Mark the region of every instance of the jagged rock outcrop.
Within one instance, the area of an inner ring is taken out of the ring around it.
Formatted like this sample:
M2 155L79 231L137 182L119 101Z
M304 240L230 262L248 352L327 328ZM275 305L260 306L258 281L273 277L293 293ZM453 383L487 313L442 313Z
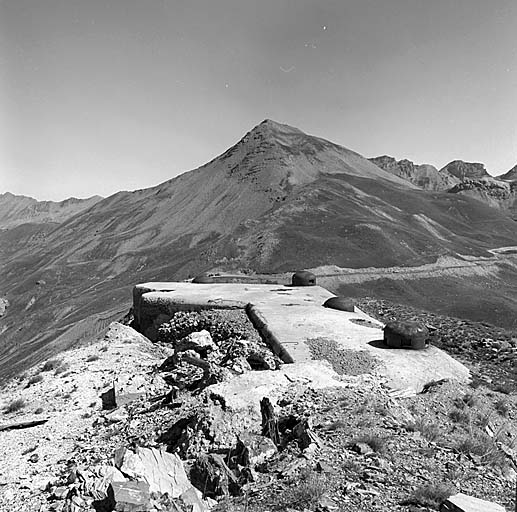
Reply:
M441 173L446 172L460 180L471 179L491 178L486 169L483 163L477 163L467 162L460 160L455 160L450 162L440 170Z
M446 190L458 183L459 179L447 172L441 172L433 166L429 164L424 164L418 165L407 159L397 160L390 156L385 155L368 159L382 169L404 179L425 190L434 190L432 191Z
M448 193L459 193L487 203L491 207L497 208L508 213L513 219L517 218L517 208L516 204L517 194L517 182L506 182L490 178L482 179L465 179L450 189Z

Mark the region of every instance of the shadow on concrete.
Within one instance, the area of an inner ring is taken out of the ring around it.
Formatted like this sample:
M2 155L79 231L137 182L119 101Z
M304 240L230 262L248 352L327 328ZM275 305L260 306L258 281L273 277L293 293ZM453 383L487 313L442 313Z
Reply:
M368 342L368 346L369 345L376 348L385 349L390 349L390 347L383 341L385 340L375 340Z

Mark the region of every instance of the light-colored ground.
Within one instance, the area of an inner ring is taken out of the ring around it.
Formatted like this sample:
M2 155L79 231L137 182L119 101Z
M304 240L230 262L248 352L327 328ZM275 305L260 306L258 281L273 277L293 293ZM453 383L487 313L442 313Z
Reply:
M0 510L5 512L39 510L43 489L55 480L57 472L73 460L74 454L90 437L95 422L102 413L100 394L114 383L119 393L140 392L151 393L158 390L152 381L153 376L150 371L163 357L158 348L133 330L120 324L112 324L106 336L87 346L62 353L58 358L67 369L57 374L53 371L41 372L42 365L38 365L21 378L11 381L0 390L0 425L48 417L48 423L30 428L0 431ZM25 406L16 412L6 413L4 408L17 399L23 399ZM28 386L29 378L40 374L44 379ZM97 355L97 360L87 360Z

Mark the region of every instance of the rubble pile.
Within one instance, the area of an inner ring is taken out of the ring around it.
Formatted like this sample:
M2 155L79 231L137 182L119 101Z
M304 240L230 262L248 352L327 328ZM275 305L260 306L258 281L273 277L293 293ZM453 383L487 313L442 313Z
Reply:
M257 334L242 311L179 312L159 328L160 341L154 344L127 326L113 324L104 340L65 354L61 363L69 370L36 379L40 366L3 391L5 396L23 396L29 405L20 411L5 413L17 428L0 431L0 454L6 465L0 472L0 510L75 512L91 510L102 511L258 512L267 511L370 512L392 510L411 512L437 510L446 499L455 506L462 501L453 497L459 493L513 507L513 490L517 477L512 439L517 438L513 422L517 409L513 395L504 400L483 387L472 391L466 385L444 382L431 383L420 396L397 398L378 375L361 372L336 372L326 360L282 365ZM38 420L32 400L45 405L42 419ZM481 434L486 451L480 449Z
M277 370L283 362L275 356L253 328L244 312L239 310L234 311L215 310L196 312L178 312L167 322L161 325L158 330L158 342L169 344L174 353L162 364L161 370L170 372L163 377L168 381L182 387L199 387L203 384L208 385L225 380L231 374L240 374L253 370ZM193 372L191 367L196 367L197 371Z

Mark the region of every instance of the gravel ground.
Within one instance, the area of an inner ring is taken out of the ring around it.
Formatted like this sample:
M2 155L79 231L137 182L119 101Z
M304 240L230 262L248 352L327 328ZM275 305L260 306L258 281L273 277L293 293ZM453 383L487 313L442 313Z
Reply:
M335 340L321 337L307 340L305 342L309 347L313 358L319 360L325 360L329 362L336 373L340 375L352 375L352 376L371 373L378 364L378 360L366 351L359 351L344 349L340 348Z

